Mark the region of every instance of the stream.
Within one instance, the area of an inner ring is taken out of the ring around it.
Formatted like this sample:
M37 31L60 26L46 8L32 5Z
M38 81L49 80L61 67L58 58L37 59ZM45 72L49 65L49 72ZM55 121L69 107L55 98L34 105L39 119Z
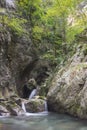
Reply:
M0 118L0 130L87 130L87 121L80 120L76 118L75 118L62 114L48 113L48 115L44 115L44 114L40 116L41 115L33 116L27 116L11 117L6 117L8 118L4 117L2 118L1 116Z

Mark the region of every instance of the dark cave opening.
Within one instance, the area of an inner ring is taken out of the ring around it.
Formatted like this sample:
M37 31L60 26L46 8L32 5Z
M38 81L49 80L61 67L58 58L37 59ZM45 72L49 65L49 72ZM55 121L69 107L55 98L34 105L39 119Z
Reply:
M23 97L21 97L26 99L27 97L28 99L31 92L27 86L26 83L23 87L22 93L23 91Z
M32 90L36 88L35 87L29 88L27 84L24 85L22 90L23 94L22 98L28 99L30 94L31 94Z

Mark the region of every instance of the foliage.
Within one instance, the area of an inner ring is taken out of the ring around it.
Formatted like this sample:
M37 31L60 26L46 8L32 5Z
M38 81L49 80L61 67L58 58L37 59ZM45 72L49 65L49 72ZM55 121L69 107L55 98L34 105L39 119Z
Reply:
M85 30L86 27L87 29L87 21L86 23L87 19L87 15L86 14L84 18L83 15L84 17L84 13L80 14L82 13L78 14L80 15L78 18L77 11L75 15L74 13L74 16L72 16L74 20L74 23L71 25L67 26L67 38L68 42L69 42L73 41L76 37L76 35L78 35Z
M26 23L26 19L20 18L19 18L15 15L14 15L7 13L7 10L3 8L0 8L0 15L1 13L0 18L0 22L4 28L4 26L5 26L9 27L11 31L18 35L21 35L25 32L27 31L24 29L24 24Z
M21 0L16 4L18 4L19 14L25 19L27 19L27 26L31 27L30 31L33 44L39 49L40 53L42 56L42 58L49 59L53 62L60 63L66 56L67 50L68 52L67 48L69 48L68 44L66 43L72 43L75 39L76 35L81 33L87 26L86 22L87 18L87 16L84 16L84 15L83 11L81 14L77 7L79 6L79 5L83 0L44 0L45 1L39 0ZM43 49L40 47L43 46ZM78 15L79 13L80 17ZM45 51L45 52L43 51L44 49ZM63 43L65 44L62 44Z
M26 32L26 29L24 28L27 28L27 32L29 32L31 37L32 42L34 45L39 51L42 58L50 59L53 62L60 63L65 57L69 47L68 43L73 43L71 42L75 41L76 35L80 34L87 26L87 16L83 11L82 9L78 9L79 5L83 0L39 0L20 0L16 2L17 6L17 9L14 16L9 14L9 16L4 15L2 16L1 14L1 18L0 21L5 23L8 26L16 33L19 35ZM3 12L3 8L2 11L0 12Z

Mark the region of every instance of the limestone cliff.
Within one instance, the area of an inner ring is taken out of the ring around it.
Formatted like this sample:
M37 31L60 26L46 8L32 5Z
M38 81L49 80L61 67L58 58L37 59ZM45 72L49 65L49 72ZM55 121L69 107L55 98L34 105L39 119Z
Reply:
M70 59L65 67L63 67L58 71L55 74L52 81L51 82L50 87L47 98L48 100L48 102L49 110L54 111L60 113L66 113L70 114L74 116L77 116L81 118L86 118L87 120L87 45L86 41L84 41L77 47L76 54ZM84 37L83 36L84 33L86 38L87 31L85 30L83 34L80 35L80 37ZM82 38L80 39L82 40Z

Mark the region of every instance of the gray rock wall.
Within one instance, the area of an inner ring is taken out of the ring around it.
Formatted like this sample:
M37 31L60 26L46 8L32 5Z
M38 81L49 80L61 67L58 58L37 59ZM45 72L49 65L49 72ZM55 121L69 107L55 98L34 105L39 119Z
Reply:
M70 114L74 116L77 116L81 118L87 118L87 54L85 53L84 53L87 46L86 44L82 44L84 45L79 46L76 53L71 59L68 64L56 73L51 83L49 92L47 97L48 101L49 110L54 111L60 113L66 113Z
M2 99L2 96L7 97L9 97L9 95L13 88L14 90L15 88L15 83L14 76L13 78L10 68L9 64L10 66L8 59L8 47L11 41L11 37L9 32L0 32L0 87L1 91L0 92L1 94L0 95Z

